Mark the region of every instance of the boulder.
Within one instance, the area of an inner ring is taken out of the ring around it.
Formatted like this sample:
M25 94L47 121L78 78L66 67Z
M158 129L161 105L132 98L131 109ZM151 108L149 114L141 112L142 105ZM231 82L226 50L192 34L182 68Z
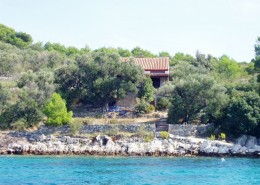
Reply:
M98 142L99 146L106 146L107 144L110 145L114 143L111 137L110 137L106 135L102 136L98 135L97 137L96 135L96 141Z
M247 151L248 153L248 150L244 145L241 149L240 147L239 153L244 155Z
M229 153L229 151L228 147L224 146L220 146L218 152L220 154L225 154Z
M245 146L250 149L254 149L255 147L256 144L257 146L257 141L256 137L250 136L248 136L246 143L246 145Z
M260 145L256 145L254 149L256 149L254 150L260 152Z
M40 135L36 138L37 143L38 142L44 142L46 140L46 136L44 134L42 134Z
M51 135L47 135L46 139L50 141L53 141L57 138L55 136Z
M231 152L235 154L240 152L240 149L243 147L241 145L237 144L236 144L232 147L231 151L233 151Z
M234 143L242 146L245 146L246 145L247 137L246 135L242 135L241 137L237 138L236 142Z

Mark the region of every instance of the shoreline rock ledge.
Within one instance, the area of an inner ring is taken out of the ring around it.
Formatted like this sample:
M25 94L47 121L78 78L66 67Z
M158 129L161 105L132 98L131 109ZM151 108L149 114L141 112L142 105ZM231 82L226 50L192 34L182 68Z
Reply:
M156 138L150 142L144 142L143 139L138 138L116 139L103 134L92 138L82 137L58 136L41 134L37 135L24 134L17 136L10 134L1 134L0 137L1 141L0 146L0 154L4 155L7 154L15 154L24 155L28 154L39 155L100 155L104 156L108 155L112 156L116 155L125 156L230 156L253 157L260 157L260 139L250 136L243 135L233 143L229 143L225 141L209 140L201 138L176 136L171 134L169 139Z

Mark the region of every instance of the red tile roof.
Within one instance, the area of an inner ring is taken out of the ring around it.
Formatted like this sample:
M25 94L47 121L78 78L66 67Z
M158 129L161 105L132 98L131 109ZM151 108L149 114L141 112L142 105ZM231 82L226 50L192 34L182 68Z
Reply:
M132 58L135 63L136 64L140 66L145 70L147 71L158 70L169 70L169 58L167 57L159 57L157 58ZM126 62L130 61L131 58L125 57L126 58L122 58L122 61Z

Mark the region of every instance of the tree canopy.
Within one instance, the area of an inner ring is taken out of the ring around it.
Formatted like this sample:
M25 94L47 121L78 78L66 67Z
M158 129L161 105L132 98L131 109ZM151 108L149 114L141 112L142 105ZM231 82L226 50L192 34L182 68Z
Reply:
M31 36L29 34L22 32L17 32L11 28L8 27L2 24L0 24L0 40L11 44L16 46L20 48L24 48L30 45L32 42L33 41Z
M77 95L78 100L82 100L87 102L94 103L97 105L101 105L105 108L110 101L119 99L125 96L128 91L137 91L137 85L144 79L144 75L143 71L139 68L132 62L121 62L118 54L108 54L101 52L94 52L93 54L87 55L82 56L77 58L75 64L72 66L66 66L57 70L56 75L56 82L61 85L59 87L60 91L65 92L65 97L71 97L72 94ZM74 102L75 100L70 100L70 102Z
M172 98L171 101L171 105L169 111L169 115L168 117L169 123L189 123L193 121L199 121L203 123L208 122L210 118L215 117L218 115L222 107L225 105L227 97L225 94L226 89L216 83L213 78L207 76L203 74L188 75L185 79L180 79L173 83L172 92L171 90L170 94Z

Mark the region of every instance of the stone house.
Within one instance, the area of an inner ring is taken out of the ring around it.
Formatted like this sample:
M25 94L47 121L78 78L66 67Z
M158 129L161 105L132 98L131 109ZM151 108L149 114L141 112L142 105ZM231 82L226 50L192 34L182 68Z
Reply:
M162 86L163 84L169 80L169 58L167 57L158 57L154 58L132 58L135 64L139 66L143 69L144 69L144 73L149 76L150 76L153 82L153 86L156 88L158 88ZM122 58L122 61L126 62L131 60L129 59L131 58Z
M124 58L120 59L124 62L128 62L132 59L135 64L141 67L146 75L150 76L153 82L153 86L156 88L160 88L165 82L169 81L169 58L167 57L158 57L154 58ZM136 104L136 95L132 93L128 93L126 97L122 99L117 101L116 105L123 107L133 108Z

